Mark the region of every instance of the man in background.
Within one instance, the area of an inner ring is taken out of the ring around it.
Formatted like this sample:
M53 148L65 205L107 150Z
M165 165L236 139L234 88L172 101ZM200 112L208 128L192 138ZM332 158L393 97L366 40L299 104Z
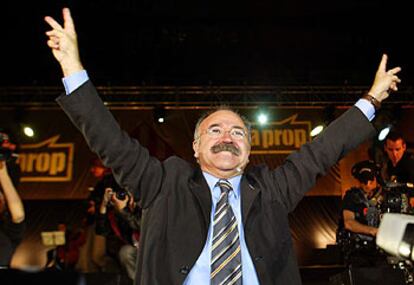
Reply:
M137 204L129 193L123 189L119 187L112 175L105 180L103 185L105 189L98 210L96 217L96 234L105 237L106 249L105 255L118 263L121 267L122 271L126 272L129 278L133 281L135 278L135 269L138 252L140 229L140 225L141 211ZM108 258L102 255L102 260L108 262ZM103 269L109 265L104 262Z
M414 183L414 155L407 151L407 147L406 142L401 133L394 130L389 133L386 138L384 145L384 150L387 155L388 159L389 159L384 168L383 177L386 182L413 183Z
M375 162L368 160L358 162L354 165L351 171L354 178L358 181L358 185L351 188L346 192L342 201L341 216L339 221L337 241L341 246L343 251L346 264L356 266L374 266L381 260L381 256L376 248L375 239L380 221L381 209L381 204L383 200L381 186L378 181L380 167Z

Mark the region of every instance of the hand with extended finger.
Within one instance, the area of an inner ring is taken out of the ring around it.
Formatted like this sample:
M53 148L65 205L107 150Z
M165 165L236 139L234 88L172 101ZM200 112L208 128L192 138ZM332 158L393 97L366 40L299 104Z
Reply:
M386 68L388 58L386 54L384 54L381 61L375 76L375 78L370 90L369 89L368 95L374 98L373 100L380 103L389 96L390 91L397 91L398 89L397 84L401 82L400 78L396 75L401 71L401 67L397 67L387 70L387 66Z
M62 11L64 23L63 22L63 27L55 20L51 17L47 15L44 19L52 28L52 30L45 32L48 37L47 45L51 48L53 54L56 59L60 64L65 77L70 75L83 69L80 59L76 33L74 23L68 8L64 8Z

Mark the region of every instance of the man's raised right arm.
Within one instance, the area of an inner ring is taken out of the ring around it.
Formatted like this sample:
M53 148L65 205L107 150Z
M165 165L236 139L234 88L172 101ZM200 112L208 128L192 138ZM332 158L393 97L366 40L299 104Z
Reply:
M47 44L50 48L55 58L61 66L64 77L63 81L67 96L63 95L57 98L57 101L73 123L82 133L90 149L97 154L107 167L111 168L119 184L131 193L145 205L149 205L158 193L162 179L162 170L161 163L149 155L148 150L140 145L138 141L130 137L126 132L122 130L113 116L103 103L96 89L91 82L80 60L76 33L72 17L68 8L63 8L63 15L64 22L63 27L51 17L45 17L45 21L52 27L51 31L46 32L48 39Z
M62 13L64 22L62 27L54 18L47 16L43 19L49 24L52 29L46 32L48 39L47 44L51 49L54 57L60 64L64 77L67 77L84 69L80 59L77 37L73 20L69 8L63 8Z

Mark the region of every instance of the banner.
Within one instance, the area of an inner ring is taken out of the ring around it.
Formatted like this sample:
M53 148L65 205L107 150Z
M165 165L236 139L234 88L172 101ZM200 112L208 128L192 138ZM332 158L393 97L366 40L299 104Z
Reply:
M83 199L87 197L91 188L97 182L90 171L93 161L97 157L89 149L80 133L72 124L63 112L57 108L38 108L26 109L20 122L15 120L15 109L3 109L0 127L18 130L23 124L30 125L35 131L35 135L32 139L19 134L15 134L19 148L20 183L18 189L23 199ZM195 164L192 146L194 127L200 113L199 109L167 109L165 123L160 124L155 121L153 110L146 108L114 108L110 110L123 129L149 149L151 155L163 160L172 155L176 155ZM256 123L252 124L252 147L250 161L251 165L266 163L271 169L279 166L291 152L296 151L305 143L311 141L310 132L316 125L323 121L323 107L295 107L275 107L271 109L271 119L268 124L262 126ZM309 195L342 195L346 187L350 187L355 182L350 175L350 169L355 162L366 158L369 141L341 160L339 164L335 165L325 176L321 177ZM257 108L247 108L237 110L243 115L252 121L256 117ZM401 116L410 116L414 113L409 109ZM109 131L102 128L102 132Z
M309 141L310 141L311 121L297 121L298 113L296 113L291 116L280 121L271 122L260 128L258 124L254 124L252 130L252 145L251 154L288 154L299 149L301 145Z
M20 166L21 173L20 182L72 182L74 149L74 143L57 143L61 135L57 135L36 144L23 144L20 146L20 150L17 162Z

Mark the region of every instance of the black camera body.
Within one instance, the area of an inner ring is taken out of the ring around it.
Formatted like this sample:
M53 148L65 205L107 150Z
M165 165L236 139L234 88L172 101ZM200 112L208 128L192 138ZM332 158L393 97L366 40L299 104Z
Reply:
M383 192L384 200L382 204L383 212L388 213L394 213L413 214L413 210L414 210L409 201L411 194L413 190L413 186L412 183L388 182L383 186Z
M117 199L123 201L127 198L128 194L128 193L125 189L121 188L114 178L113 175L106 175L103 179L103 185L104 189L109 188L111 188L113 192L114 192Z
M125 190L121 188L120 188L115 191L115 195L117 199L123 201L127 198L128 194L129 193Z

